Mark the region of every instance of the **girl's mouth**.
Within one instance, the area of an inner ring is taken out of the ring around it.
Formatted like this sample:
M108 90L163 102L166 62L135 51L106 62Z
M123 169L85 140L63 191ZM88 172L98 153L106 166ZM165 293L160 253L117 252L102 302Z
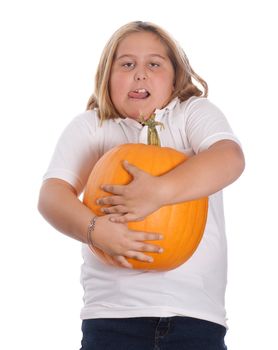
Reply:
M141 89L137 89L129 92L128 95L129 98L138 99L145 99L149 97L150 95L150 93L144 88L139 88Z

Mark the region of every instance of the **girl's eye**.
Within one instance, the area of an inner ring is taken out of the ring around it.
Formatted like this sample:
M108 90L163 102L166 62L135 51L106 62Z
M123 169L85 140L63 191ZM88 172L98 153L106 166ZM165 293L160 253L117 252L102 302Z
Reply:
M134 67L134 63L130 62L126 62L128 63L124 63L123 62L122 67L127 68L133 68Z
M156 68L160 66L160 64L152 62L149 64L151 66L149 67Z

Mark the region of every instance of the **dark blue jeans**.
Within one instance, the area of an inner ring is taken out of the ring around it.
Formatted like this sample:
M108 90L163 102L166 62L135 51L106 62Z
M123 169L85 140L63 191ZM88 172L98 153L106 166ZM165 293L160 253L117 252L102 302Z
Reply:
M226 350L224 339L226 332L226 328L218 324L203 320L187 317L182 317L177 316L173 317L152 317L105 319L95 319L83 320L82 325L83 338L81 350Z

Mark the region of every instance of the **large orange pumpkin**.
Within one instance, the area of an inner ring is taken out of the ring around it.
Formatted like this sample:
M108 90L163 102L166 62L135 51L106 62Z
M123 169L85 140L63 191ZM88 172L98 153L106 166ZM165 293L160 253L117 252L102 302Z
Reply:
M132 264L134 269L157 270L167 270L174 269L188 260L192 255L196 249L202 237L206 222L208 203L208 197L200 199L167 206L161 208L147 217L142 221L128 223L128 227L132 230L161 233L164 238L160 241L153 241L152 243L159 245L165 250L160 254L154 253L145 253L155 258L152 263L138 261L134 259L128 259ZM154 176L158 176L167 172L183 162L187 159L184 154L171 148L140 144L126 144L115 147L103 155L96 164L91 173L86 187L83 200L86 205L98 216L104 215L100 210L100 206L96 204L95 200L108 194L100 189L100 185L105 184L128 184L132 179L130 174L123 168L122 163L124 159ZM95 247L96 252L103 261L112 264L111 259L103 252Z

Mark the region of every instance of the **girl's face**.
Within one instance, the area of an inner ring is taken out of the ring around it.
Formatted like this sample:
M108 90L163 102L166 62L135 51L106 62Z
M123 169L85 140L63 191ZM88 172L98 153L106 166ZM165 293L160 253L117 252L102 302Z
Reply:
M167 104L174 89L174 69L168 56L166 48L155 34L148 32L134 33L129 35L121 41L117 49L111 72L110 81L110 93L112 101L115 107L122 116L134 119L138 119L143 115L147 120L156 109L161 109Z

